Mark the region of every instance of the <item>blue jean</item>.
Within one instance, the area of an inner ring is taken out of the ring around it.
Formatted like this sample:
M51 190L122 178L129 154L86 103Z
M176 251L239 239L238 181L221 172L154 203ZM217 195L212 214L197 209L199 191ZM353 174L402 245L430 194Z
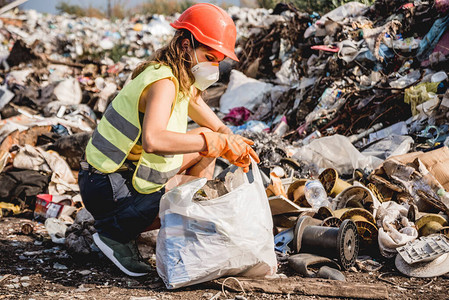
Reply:
M84 170L80 170L78 179L80 190L84 205L93 216L95 220L95 227L98 233L102 235L122 243L126 243L134 239L146 228L153 223L158 214L160 200L165 191L164 188L159 191L149 194L142 194L136 191L133 187L131 182L133 171L118 172L109 174L100 174Z

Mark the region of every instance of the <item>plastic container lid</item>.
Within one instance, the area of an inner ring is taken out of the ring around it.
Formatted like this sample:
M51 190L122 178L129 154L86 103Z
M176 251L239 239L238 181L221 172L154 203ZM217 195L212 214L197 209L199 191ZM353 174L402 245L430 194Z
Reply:
M447 72L441 71L439 72L438 72L432 75L431 80L433 82L440 82L445 80L449 78L448 77L446 73Z

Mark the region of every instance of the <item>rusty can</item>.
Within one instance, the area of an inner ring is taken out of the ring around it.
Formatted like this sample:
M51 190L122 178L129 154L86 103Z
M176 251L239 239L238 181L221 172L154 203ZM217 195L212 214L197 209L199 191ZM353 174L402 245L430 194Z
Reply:
M34 229L33 225L29 223L24 223L26 224L23 224L21 228L21 232L25 235L30 235L34 230Z

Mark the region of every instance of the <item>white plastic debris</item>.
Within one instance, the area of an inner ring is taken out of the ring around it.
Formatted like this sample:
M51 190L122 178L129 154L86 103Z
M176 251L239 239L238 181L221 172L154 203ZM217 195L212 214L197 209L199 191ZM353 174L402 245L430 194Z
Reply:
M55 262L53 266L54 269L59 270L67 270L68 268L68 267L64 265L57 262Z
M111 82L107 81L109 82L105 82L99 94L99 99L96 103L94 109L100 112L104 112L106 109L109 102L109 98L117 91L117 86L115 83Z
M279 71L276 73L277 81L280 84L288 85L292 85L298 82L299 80L298 75L290 70L292 70L292 60L291 58L282 64L282 65Z
M382 163L382 160L372 156L366 156L360 153L352 144L347 137L336 134L336 135L315 139L309 144L300 148L294 155L293 157L299 161L305 161L316 164L320 168L333 168L337 170L339 174L352 174L353 170L359 168L372 170Z
M443 71L441 71L436 73L431 76L431 82L439 82L444 81L448 79L447 73Z
M14 93L13 93L4 85L2 86L0 86L0 110L2 110L4 106L10 102L14 97Z
M54 93L58 100L65 104L71 105L74 104L80 104L82 99L82 91L79 82L74 78L69 78L65 80L64 80L57 85L54 90Z
M330 12L324 15L321 19L316 22L317 25L324 26L326 21L330 20L336 22L342 21L347 18L350 17L355 17L361 15L365 12L368 7L360 2L357 2L353 1L355 2L349 2L343 5L338 7Z
M419 70L416 70L410 73L405 76L401 77L398 79L390 82L389 85L394 88L404 88L412 84L418 80L419 79L421 75Z
M45 222L45 227L53 242L57 244L64 244L65 240L65 233L68 227L67 226L64 222L56 218L47 218Z
M420 262L426 262L431 261L446 253L449 253L449 241L445 236L441 235L432 235L430 236L424 236L405 245L397 248L399 254L407 263L412 264Z
M381 254L385 257L390 258L397 254L397 248L406 244L414 240L418 237L418 233L413 223L407 219L408 207L405 206L392 201L383 202L377 211L375 218L379 229L378 238L379 247Z
M429 99L423 103L420 104L416 106L416 109L421 115L426 116L430 115L432 112L433 111L439 107L440 100L438 96L434 93L428 93Z
M405 135L398 135L392 134L378 141L374 144L362 151L362 154L377 157L381 159L385 159L392 156L400 155L405 154L409 152L414 141L412 137Z
M252 111L263 99L264 94L269 92L272 89L273 85L254 79L248 77L236 70L231 70L230 81L227 89L220 99L220 111L223 113L228 113L233 108L243 106Z
M147 31L153 36L161 38L162 37L173 35L175 31L169 24L170 23L166 21L165 16L161 15L153 15L151 20L149 24L143 29Z
M99 46L105 50L109 50L113 48L114 46L114 42L109 39L105 38L107 39L103 39L99 42Z
M381 130L374 132L369 135L368 143L371 143L377 140L385 138L394 135L407 135L408 131L406 122L402 121L403 122L399 122Z
M25 68L27 69L17 70L9 72L6 78L8 85L16 84L21 85L26 85L28 76L33 72L34 72L33 69L29 68Z
M97 77L94 82L95 82L95 87L100 90L104 88L105 86L105 79L102 77Z
M50 73L48 81L50 83L54 83L62 81L66 78L67 74L71 74L72 72L72 68L68 66L64 65L56 64L49 64L47 68Z

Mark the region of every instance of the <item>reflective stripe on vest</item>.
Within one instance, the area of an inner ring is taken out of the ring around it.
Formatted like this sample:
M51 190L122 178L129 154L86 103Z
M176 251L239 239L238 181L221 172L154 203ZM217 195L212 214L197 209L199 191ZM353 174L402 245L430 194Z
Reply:
M140 130L139 128L135 126L126 119L116 111L112 105L110 105L106 111L105 110L104 116L112 126L113 126L123 134L131 140L134 140L139 136Z
M180 169L179 167L175 169L165 172L158 171L144 165L140 165L136 173L136 177L137 177L144 180L158 184L164 184L171 178L175 175L177 174Z
M126 157L127 154L125 153L121 150L111 143L99 133L96 128L92 136L92 145L94 145L97 149L103 153L107 153L107 156L118 165L122 163Z
M166 129L174 132L185 133L187 128L188 100L179 94L177 81L173 76L171 69L165 66L157 68L153 65L149 67L126 85L108 107L103 116L86 148L86 159L92 166L105 173L115 172L123 163L141 135L141 127L138 108L140 94L151 83L164 78L171 78L176 84L176 98L173 104L173 110L170 116ZM132 183L135 189L141 193L151 193L160 189L172 177L177 174L182 164L183 155L158 155L151 153L147 153L143 150L135 170Z

